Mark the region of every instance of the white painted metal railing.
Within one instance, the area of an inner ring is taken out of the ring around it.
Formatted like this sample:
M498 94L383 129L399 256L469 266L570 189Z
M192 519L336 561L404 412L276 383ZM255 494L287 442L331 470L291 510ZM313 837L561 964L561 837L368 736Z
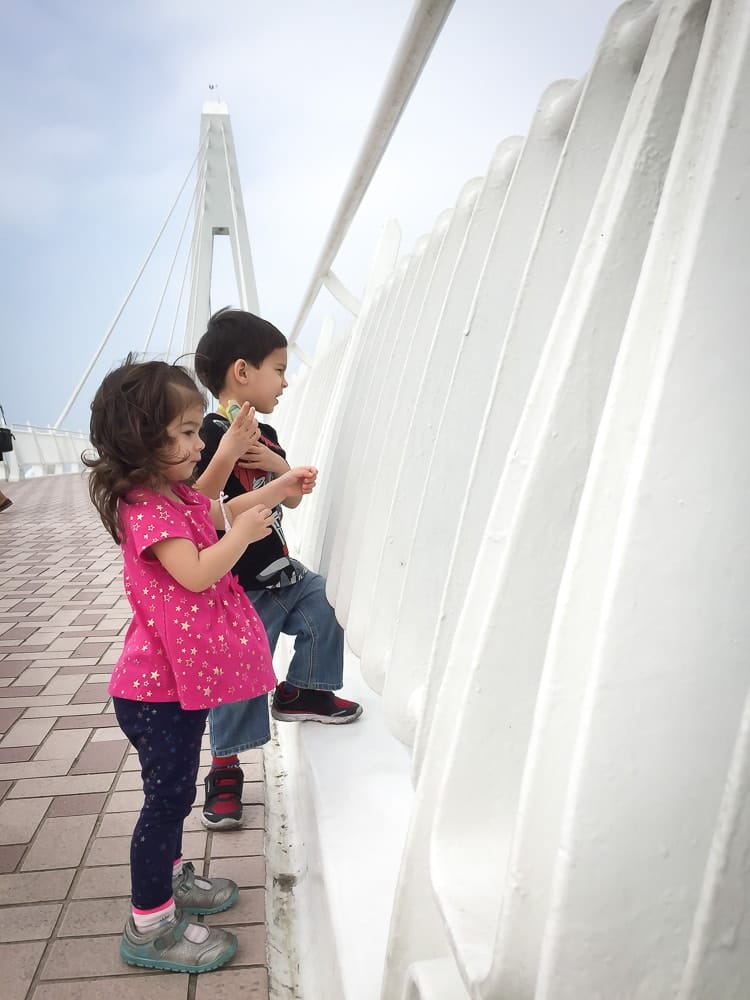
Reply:
M87 434L46 427L40 427L29 424L14 424L10 426L14 436L14 450L3 455L0 465L0 479L7 481L23 479L36 476L68 473L82 471L84 467L81 461L81 454L91 446Z
M380 695L391 732L413 750L414 797L384 968L369 971L385 1000L544 998L548 1000L745 1000L750 973L748 774L750 525L745 508L750 489L747 235L750 230L750 5L730 0L630 1L615 12L586 79L554 84L543 97L526 138L502 141L484 179L468 181L457 202L392 272L357 318L348 340L333 340L288 392L280 415L290 454L321 467L321 487L296 517L303 557L328 575L329 595L368 684Z

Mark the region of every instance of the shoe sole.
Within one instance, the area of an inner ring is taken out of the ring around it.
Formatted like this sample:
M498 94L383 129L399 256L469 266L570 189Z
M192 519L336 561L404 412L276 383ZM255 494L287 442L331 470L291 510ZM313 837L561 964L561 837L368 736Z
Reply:
M272 705L271 712L272 717L278 721L293 722L302 722L306 721L317 722L322 724L339 725L351 724L361 717L362 711L361 706L359 711L353 715L349 716L323 716L311 713L283 713L278 711Z
M210 964L194 965L183 964L156 959L149 959L144 957L131 955L120 948L120 954L123 961L128 965L174 972L198 974L215 970L226 964L236 954L238 941L234 940L223 954Z
M188 907L181 904L179 908L183 914L192 915L211 915L222 912L228 909L237 902L239 895L239 887L237 887L227 901L218 906L212 908Z
M201 813L200 821L205 828L214 831L222 831L240 828L242 824L242 818L225 817L219 820L210 820Z

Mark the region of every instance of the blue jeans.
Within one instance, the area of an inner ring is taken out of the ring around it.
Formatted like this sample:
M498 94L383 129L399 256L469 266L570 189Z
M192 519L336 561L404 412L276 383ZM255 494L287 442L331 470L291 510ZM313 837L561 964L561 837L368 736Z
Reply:
M280 633L295 636L294 652L285 678L296 687L329 691L341 689L343 682L343 662L344 634L325 595L325 578L309 571L300 581L282 588L246 592L266 630L271 651L274 652ZM209 714L209 727L212 752L217 756L226 756L262 745L270 739L268 697L264 695L257 698L213 708Z

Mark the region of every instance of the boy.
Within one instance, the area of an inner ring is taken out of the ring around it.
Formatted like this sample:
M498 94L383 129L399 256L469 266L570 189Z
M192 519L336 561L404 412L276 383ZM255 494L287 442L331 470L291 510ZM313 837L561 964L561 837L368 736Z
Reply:
M325 579L289 556L281 525L282 510L276 507L272 534L248 547L233 569L264 624L273 653L280 633L295 635L295 649L286 677L274 691L271 713L276 720L344 724L354 722L362 713L361 705L335 696L343 681L343 632L325 595ZM289 468L273 427L259 423L260 437L234 466L216 449L230 425L229 402L248 403L262 414L272 413L286 385L287 340L271 323L243 310L223 309L213 315L195 350L195 371L202 384L219 400L218 411L205 416L200 432L205 445L197 471L201 491L217 498L221 489L229 498L260 487ZM202 816L203 825L215 831L241 826L243 776L237 753L266 743L270 737L267 697L213 708L208 716L213 766L205 781L206 798ZM301 498L288 498L283 504L296 508Z

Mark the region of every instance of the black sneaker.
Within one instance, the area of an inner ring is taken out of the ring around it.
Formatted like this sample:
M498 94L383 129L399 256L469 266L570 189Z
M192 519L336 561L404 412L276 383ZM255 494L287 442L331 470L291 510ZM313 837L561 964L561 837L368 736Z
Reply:
M205 779L205 802L201 816L201 822L207 828L213 830L226 830L240 827L242 822L242 796L244 777L241 767L211 769Z
M290 684L283 682L276 687L272 703L271 714L274 719L281 721L313 721L325 724L347 724L356 721L362 713L362 706L358 703L337 697L333 692L297 688Z

